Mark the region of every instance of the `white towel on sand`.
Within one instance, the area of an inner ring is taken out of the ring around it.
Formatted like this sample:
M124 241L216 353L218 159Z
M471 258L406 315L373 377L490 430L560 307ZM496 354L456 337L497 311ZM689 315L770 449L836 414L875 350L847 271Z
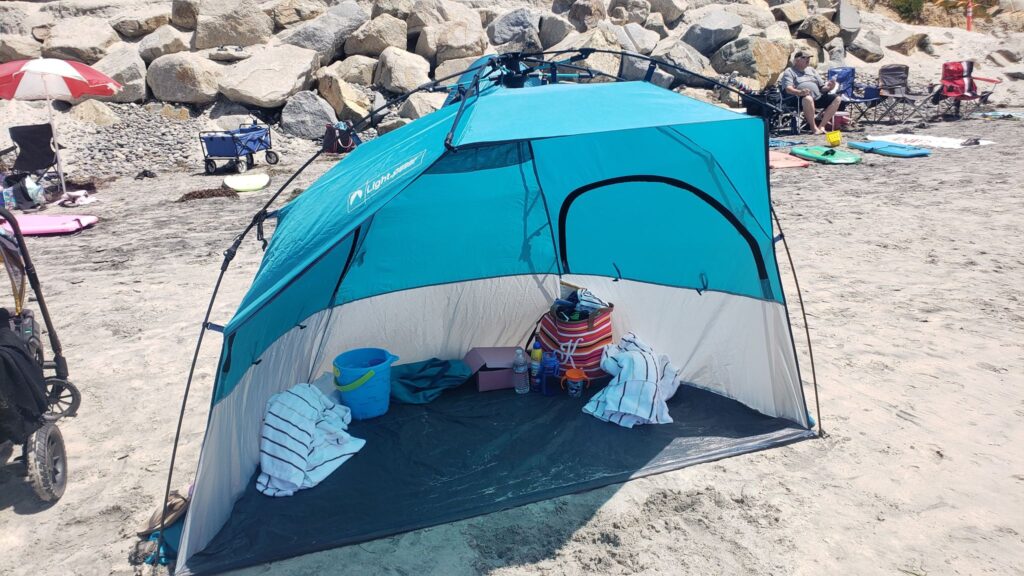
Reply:
M596 417L629 428L639 424L673 422L666 403L675 393L679 385L678 369L671 364L667 355L657 353L632 333L628 333L620 339L619 343L606 346L602 355L601 368L613 376L612 381L588 402L583 411Z
M257 489L267 496L289 496L302 489L310 488L318 484L365 445L365 441L351 436L345 431L352 418L349 408L333 402L312 384L302 383L271 397L267 405L261 433L260 452L261 471L257 479Z

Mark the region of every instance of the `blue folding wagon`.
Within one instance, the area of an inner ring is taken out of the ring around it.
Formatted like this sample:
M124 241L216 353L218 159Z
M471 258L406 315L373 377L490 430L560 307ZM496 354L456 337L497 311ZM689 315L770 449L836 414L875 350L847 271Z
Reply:
M238 129L223 131L200 131L200 139L204 155L204 166L206 174L214 174L217 168L217 160L229 160L231 164L238 173L242 173L255 164L254 153L266 150L265 159L267 163L273 165L278 163L279 155L273 150L269 126L254 123L240 125Z

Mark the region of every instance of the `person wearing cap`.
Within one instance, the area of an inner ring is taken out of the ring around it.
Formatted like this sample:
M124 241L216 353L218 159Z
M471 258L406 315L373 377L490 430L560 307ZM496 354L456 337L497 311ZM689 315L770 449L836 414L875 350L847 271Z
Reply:
M809 52L800 49L794 56L793 64L784 71L780 79L781 91L786 95L802 98L802 107L807 123L814 134L821 134L825 132L824 128L831 120L841 104L841 99L836 95L828 93L836 86L834 79L824 83L819 73L813 68L809 66L811 56ZM824 110L820 125L815 121L816 113L820 109Z

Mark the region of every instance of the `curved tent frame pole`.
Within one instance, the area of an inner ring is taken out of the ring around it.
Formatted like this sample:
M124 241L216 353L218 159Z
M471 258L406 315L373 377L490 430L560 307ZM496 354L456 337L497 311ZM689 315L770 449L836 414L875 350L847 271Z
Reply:
M547 68L553 84L558 82L558 68L566 68L586 74L590 77L605 77L618 81L626 81L625 78L576 64L593 54L607 54L633 58L649 62L652 68L660 66L695 77L715 86L745 97L751 96L721 82L656 58L632 52L586 48L556 51L525 53L521 52L496 55L456 73L435 80L388 100L382 105L373 109L357 122L347 127L347 132L352 135L377 124L375 120L381 112L403 102L416 93L455 90L460 91L459 106L452 127L445 139L445 148L455 151L452 141L469 96L479 96L480 79L497 70L502 76L525 75ZM323 152L322 148L314 154L280 187L254 216L244 230L236 236L229 248L224 251L224 258L204 317L187 378L176 429L161 512L158 547L162 547L165 527L163 512L168 505L181 430L192 382L206 330L224 330L210 322L213 307L224 277L243 240L253 228L257 228L257 239L262 242L264 251L267 246L262 227L263 223L270 214L268 210L286 188ZM449 86L442 84L476 69L468 90L459 84ZM532 68L512 70L503 67L509 63L522 64L535 64ZM544 56L573 55L561 62L545 61ZM817 381L814 372L813 354L810 356L817 404ZM817 406L819 435L825 435L821 426L820 405ZM802 296L797 282L797 290L807 330ZM764 101L765 106L781 112L778 108ZM792 266L792 259L783 237L784 244ZM650 81L651 69L643 80ZM810 349L809 330L807 334Z
M818 437L823 438L828 436L823 427L822 423L818 390L813 351L805 307L795 267L789 247L778 217L773 206L771 212L772 216L779 231L779 237L782 241L793 276L803 321L808 349L811 371L814 392L818 431Z

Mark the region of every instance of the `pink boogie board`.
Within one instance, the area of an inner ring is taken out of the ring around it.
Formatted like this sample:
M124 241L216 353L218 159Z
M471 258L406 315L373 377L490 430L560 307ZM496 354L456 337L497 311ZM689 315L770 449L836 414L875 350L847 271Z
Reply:
M95 224L99 221L99 217L88 215L25 214L15 216L23 235L27 236L42 235L69 234L77 232ZM5 230L11 231L10 227L5 221L2 225Z
M809 166L809 162L786 153L775 151L769 151L769 158L770 168L774 169L779 168L805 167Z

